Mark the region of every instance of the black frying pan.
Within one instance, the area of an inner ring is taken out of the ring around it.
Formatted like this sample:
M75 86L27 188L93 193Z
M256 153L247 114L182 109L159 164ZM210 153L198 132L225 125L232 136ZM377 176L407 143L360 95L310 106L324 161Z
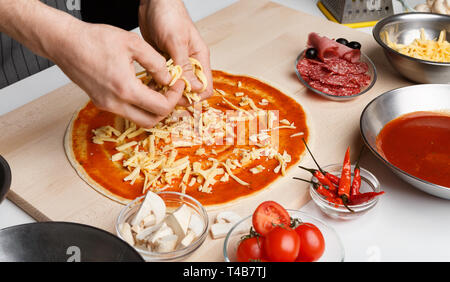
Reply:
M0 262L70 262L74 261L89 262L143 262L143 259L136 250L124 241L112 234L100 229L90 226L81 224L66 222L42 222L19 225L10 227L0 230Z
M11 171L9 166L5 159L0 155L0 203L2 202L6 195L9 190L11 183Z

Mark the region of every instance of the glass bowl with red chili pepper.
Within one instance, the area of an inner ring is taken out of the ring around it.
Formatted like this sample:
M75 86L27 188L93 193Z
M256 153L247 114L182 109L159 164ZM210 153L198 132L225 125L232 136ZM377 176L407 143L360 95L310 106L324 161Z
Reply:
M331 179L334 185L331 189L327 185L322 185L314 175L311 179L310 190L310 195L315 203L324 213L333 218L340 219L354 219L366 213L370 210L375 207L379 200L379 196L384 193L381 189L378 179L369 171L356 165L351 165L351 173L347 177L347 182L349 182L351 187L348 197L335 193L334 189L339 189L339 181L345 181L344 177L340 177L344 166L341 164L333 164L321 168L328 179Z

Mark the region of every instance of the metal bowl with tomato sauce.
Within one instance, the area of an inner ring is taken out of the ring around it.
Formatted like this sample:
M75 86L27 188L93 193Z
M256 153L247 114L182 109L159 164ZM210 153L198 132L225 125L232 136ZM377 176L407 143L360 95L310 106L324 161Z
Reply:
M299 219L304 223L312 223L320 230L324 238L325 244L325 249L323 255L316 261L321 262L343 262L345 257L343 244L340 238L334 229L324 222L306 213L297 210L287 209L288 212L291 218L295 219ZM252 215L250 215L236 223L228 233L224 241L223 252L225 262L237 262L236 254L238 246L241 240L241 236L246 235L239 231L241 226L252 226Z
M377 137L386 125L390 122L404 115L420 111L429 112L450 113L450 84L423 84L399 88L388 91L382 94L371 101L362 112L360 120L360 129L363 139L366 144L374 154L378 158L399 177L414 187L427 193L445 199L450 199L450 188L436 184L416 176L408 172L393 164L379 149L377 145Z

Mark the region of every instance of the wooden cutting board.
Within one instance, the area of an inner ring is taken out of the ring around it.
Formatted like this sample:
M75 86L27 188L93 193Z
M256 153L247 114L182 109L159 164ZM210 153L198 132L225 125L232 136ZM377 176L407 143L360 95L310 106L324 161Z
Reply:
M303 105L307 113L312 136L311 145L320 163L324 165L341 161L347 145L351 145L355 154L361 145L359 130L359 117L366 104L378 95L388 90L410 84L395 73L385 58L381 49L370 35L267 1L259 0L242 0L196 23L206 43L210 46L212 68L234 73L254 76L270 83L294 98ZM68 84L12 112L0 117L0 152L11 165L13 178L11 190L8 197L37 220L69 221L93 225L114 233L114 223L122 206L97 193L81 180L67 160L63 148L63 138L66 127L74 112L89 99L75 84ZM373 89L361 97L349 102L334 102L320 97L309 91L300 83L295 74L295 59L306 44L308 33L314 31L332 38L342 37L361 42L364 52L375 62L378 73L378 80ZM299 208L309 200L307 185L293 180L292 175L309 176L297 168L292 168L287 177L276 182L268 189L250 198L241 201L231 208L244 216L250 215L259 203L268 199L277 201L289 208ZM223 261L222 251L223 239L212 240L209 235L204 244L187 260L192 261ZM302 161L305 165L312 166L310 157L306 156ZM210 212L210 221L214 220L216 212ZM23 96L27 93L16 93Z

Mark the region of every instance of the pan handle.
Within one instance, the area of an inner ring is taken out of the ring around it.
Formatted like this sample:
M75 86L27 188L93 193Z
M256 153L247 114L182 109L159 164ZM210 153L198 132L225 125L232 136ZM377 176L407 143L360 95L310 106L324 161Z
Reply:
M10 188L12 176L10 167L6 160L0 155L0 203L3 201Z

